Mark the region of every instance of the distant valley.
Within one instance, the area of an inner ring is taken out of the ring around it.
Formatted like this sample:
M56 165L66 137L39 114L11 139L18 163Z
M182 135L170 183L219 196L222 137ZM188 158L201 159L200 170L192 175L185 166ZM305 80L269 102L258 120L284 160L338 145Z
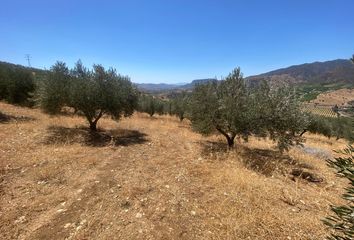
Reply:
M341 86L346 87L350 87L354 86L354 65L349 60L341 59L336 60L301 64L288 67L253 76L246 77L247 80L255 83L264 80L274 82L285 82L292 85L300 85L327 86L331 84L336 87ZM163 83L159 84L136 84L140 90L150 92L159 92L175 90L190 90L197 84L217 80L213 78L202 79L194 80L190 83L182 85L170 84Z

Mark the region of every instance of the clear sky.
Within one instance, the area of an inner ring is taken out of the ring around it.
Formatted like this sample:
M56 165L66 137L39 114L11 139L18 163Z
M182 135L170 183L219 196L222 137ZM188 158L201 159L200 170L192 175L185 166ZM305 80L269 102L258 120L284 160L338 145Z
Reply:
M70 67L80 58L86 66L96 63L114 67L122 74L129 75L134 82L171 83L188 82L194 79L225 76L236 66L240 66L245 76L256 74L286 66L308 62L330 60L340 58L349 58L354 52L354 0L238 0L144 0L101 1L85 0L0 0L0 60L26 65L25 54L30 54L32 66L42 68L48 68L57 60L65 61Z

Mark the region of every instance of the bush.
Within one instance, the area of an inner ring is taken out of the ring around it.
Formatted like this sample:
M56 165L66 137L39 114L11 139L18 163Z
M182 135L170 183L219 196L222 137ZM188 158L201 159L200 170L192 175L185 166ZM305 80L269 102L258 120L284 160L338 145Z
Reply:
M341 177L348 178L350 186L346 188L346 192L343 196L347 203L347 205L337 206L331 206L331 210L333 211L333 214L325 219L324 223L332 228L334 232L327 238L333 240L349 240L354 238L354 146L349 146L344 152L348 157L339 157L334 160L328 160L329 165L337 170L337 174Z
M123 116L131 116L137 104L137 98L136 91L133 87L128 77L117 74L114 69L105 70L101 65L94 65L93 70L89 70L82 65L81 61L77 61L75 68L70 71L64 62L58 62L53 65L46 79L44 80L39 93L40 97L40 104L43 110L50 114L59 114L63 107L70 107L74 109L76 113L84 115L89 123L91 130L96 131L98 120L105 114L110 115L113 119L118 120Z

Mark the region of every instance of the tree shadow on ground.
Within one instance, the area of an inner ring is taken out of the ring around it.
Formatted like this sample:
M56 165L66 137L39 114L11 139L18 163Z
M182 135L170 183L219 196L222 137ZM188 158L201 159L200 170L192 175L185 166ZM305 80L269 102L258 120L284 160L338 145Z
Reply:
M200 142L200 143L202 147L202 154L203 156L207 156L212 155L216 153L224 153L228 152L229 149L227 144L225 142L217 141L212 141L206 140L208 141L204 141Z
M119 129L108 131L99 131L95 132L91 131L87 128L71 128L55 126L50 126L47 130L47 135L44 141L44 144L56 144L65 145L79 143L83 145L95 147L114 146L126 146L138 144L142 144L148 141L146 138L147 134L134 130Z
M26 122L35 120L36 119L31 117L25 116L14 116L6 114L0 112L0 123L4 123L19 122Z
M276 172L280 173L284 175L288 173L290 168L294 167L299 165L298 161L294 159L287 154L281 152L277 150L265 149L257 149L245 147L243 145L241 153L243 162L247 168L255 171L267 176L272 176Z
M234 149L229 150L227 145L225 142L215 141L205 141L201 142L202 148L202 154L205 156L221 155L225 154L230 153L234 156L239 155L241 160L245 167L249 169L267 176L271 176L275 173L279 173L285 175L291 171L294 167L308 169L313 169L312 165L301 163L297 160L289 156L286 152L282 153L279 150L267 149L250 148L244 145L236 144Z

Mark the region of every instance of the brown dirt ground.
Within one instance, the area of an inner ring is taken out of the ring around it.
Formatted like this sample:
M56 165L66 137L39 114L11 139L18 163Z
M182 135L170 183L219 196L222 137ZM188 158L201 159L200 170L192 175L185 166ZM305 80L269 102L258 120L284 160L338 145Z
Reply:
M180 123L177 119L166 116L151 118L143 114L137 114L118 123L106 118L99 121L100 133L89 134L84 118L70 116L50 117L37 110L22 108L0 103L0 110L5 114L0 123L0 239L7 239L291 239L323 239L328 232L321 221L329 212L329 205L342 203L340 196L347 182L335 176L333 170L327 167L324 159L308 154L296 147L284 155L277 153L272 142L252 139L247 143L238 143L236 150L226 151L223 139L217 136L203 137L191 131L188 122ZM308 134L306 146L327 150L342 149L346 143ZM292 180L289 173L293 167L304 167L324 178L323 183L312 183L298 179Z
M350 101L354 100L354 89L338 89L340 90L336 90L319 94L316 99L311 101L312 103L325 104L334 106L335 105L341 106L345 106L349 105L347 103Z

